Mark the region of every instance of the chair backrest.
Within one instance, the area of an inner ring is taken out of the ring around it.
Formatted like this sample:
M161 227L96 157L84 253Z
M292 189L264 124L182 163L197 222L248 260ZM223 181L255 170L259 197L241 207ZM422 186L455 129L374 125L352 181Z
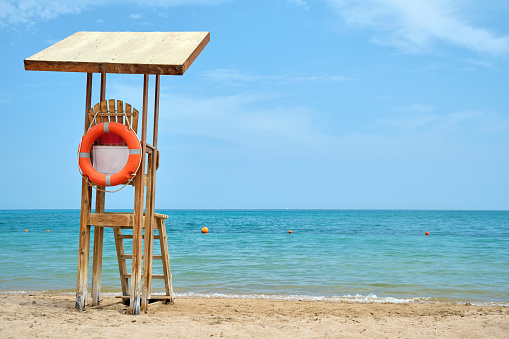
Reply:
M104 100L97 104L89 110L89 120L91 124L90 127L103 122L116 122L124 124L128 126L130 125L134 132L137 132L139 112L129 104L125 102L125 108L122 100L108 99L110 100Z

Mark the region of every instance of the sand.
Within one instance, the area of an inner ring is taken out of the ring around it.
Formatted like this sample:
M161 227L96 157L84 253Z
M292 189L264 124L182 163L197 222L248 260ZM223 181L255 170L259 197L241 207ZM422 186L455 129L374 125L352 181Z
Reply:
M197 298L177 298L174 305L158 303L151 304L148 313L135 316L126 314L126 305L116 304L100 309L88 309L83 312L74 310L74 295L10 295L2 294L0 298L0 338L52 337L67 338L85 337L90 338L126 337L165 338L366 338L509 338L509 307L495 306L479 306L442 303L426 304L421 303L399 304L371 304L313 301L282 301L249 299ZM104 297L103 304L115 303L119 299Z

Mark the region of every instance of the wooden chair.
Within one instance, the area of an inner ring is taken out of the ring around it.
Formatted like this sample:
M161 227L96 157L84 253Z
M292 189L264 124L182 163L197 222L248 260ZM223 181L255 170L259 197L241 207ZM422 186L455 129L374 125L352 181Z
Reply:
M102 240L104 227L113 228L122 292L124 303L129 303L129 280L131 276L127 267L127 260L132 260L132 254L125 254L124 239L133 239L133 234L123 234L122 229L133 230L134 218L133 213L104 212L104 192L97 190L97 196L103 196L95 200L102 200L102 209L96 205L96 212L89 214L88 225L95 227L94 238L92 277L92 307L100 304L101 295L100 290L100 284L102 264ZM153 223L152 223L154 231L145 242L144 254L143 271L144 282L148 289L147 303L160 300L173 302L174 298L165 224L165 220L169 217L163 214L155 213ZM118 122L131 127L137 133L139 112L129 104L119 100L110 99L101 101L88 111L90 127L103 122ZM163 279L165 286L165 295L151 295L152 279ZM163 274L152 275L152 259L162 260ZM154 148L147 144L148 164L152 164L151 157L156 156L156 170L159 166L159 152L154 154ZM159 239L161 255L152 255L154 239ZM149 165L144 184L149 187L152 172ZM144 216L143 229L147 222ZM147 199L151 193L147 188ZM144 239L148 236L144 233Z
M104 100L94 105L94 107L89 110L88 114L90 123L90 127L92 127L103 122L116 122L125 124L126 126L130 126L133 131L137 134L139 112L129 104L125 102L125 109L123 101L119 100L110 99L108 100ZM159 168L159 151L157 151L156 170ZM147 144L147 151L150 155L153 148L151 145ZM133 185L132 181L129 185ZM148 185L146 181L144 185Z

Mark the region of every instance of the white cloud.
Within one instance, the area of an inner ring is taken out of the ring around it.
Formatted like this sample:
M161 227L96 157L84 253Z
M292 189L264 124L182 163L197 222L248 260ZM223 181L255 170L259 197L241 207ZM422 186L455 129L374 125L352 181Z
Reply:
M433 114L430 112L435 110L433 106L419 105L414 105L396 109L404 112L404 114L396 117L386 118L382 118L375 121L375 126L385 133L396 135L401 133L408 134L414 134L419 133L430 136L439 136L445 138L451 137L455 134L461 135L459 139L479 135L492 136L499 133L509 133L509 120L503 118L495 114L479 111L463 111L444 114Z
M308 107L293 105L284 105L279 103L275 93L249 92L244 92L232 95L217 96L211 97L189 95L162 88L160 103L160 126L159 133L182 138L186 140L201 140L205 139L237 148L268 154L291 155L303 153L312 154L310 150L322 148L332 143L330 135L325 132L325 125L321 121L321 116ZM111 97L126 98L132 98L128 102L140 111L142 87L111 80L107 95ZM224 150L220 146L216 151ZM216 147L211 142L210 147Z
M299 7L301 7L307 9L308 9L307 3L305 1L301 0L286 0L286 2L291 3Z
M42 20L48 20L53 19L60 15L71 14L76 14L91 7L131 3L147 6L156 7L168 7L193 4L196 5L217 5L232 0L155 0L147 2L143 0L70 0L63 1L48 0L0 0L0 27L19 25L33 25Z
M269 153L276 153L293 154L325 142L329 138L322 131L316 117L310 108L298 106L271 105L272 95L266 96L259 94L244 94L208 98L201 98L182 96L163 96L161 102L161 122L167 127L164 132L175 135L205 138L228 144ZM171 114L165 115L165 107L171 107Z
M486 139L497 138L503 141L509 133L509 120L494 113L478 111L441 112L440 108L425 104L394 107L392 114L368 121L364 125L344 130L337 124L331 124L331 120L342 119L345 124L351 124L347 118L348 112L343 112L344 118L325 115L309 106L282 103L276 93L242 92L232 95L207 96L199 94L193 96L163 87L161 91L159 130L161 147L172 145L183 152L189 151L198 152L204 157L251 157L287 159L291 158L306 161L310 159L340 159L344 161L363 161L377 159L446 159L458 155L468 156L475 146L479 152L485 152ZM109 97L132 98L128 102L137 108L141 107L141 86L128 85L126 81L112 82L108 92Z
M216 69L203 72L201 75L210 81L216 81L226 83L240 83L264 81L269 81L281 84L299 84L311 82L320 82L327 81L338 82L356 80L350 77L335 75L312 76L304 75L299 76L285 75L257 75L248 73L234 69Z
M79 13L85 8L88 1L70 1L62 2L42 0L20 0L16 1L0 0L0 26L23 24L33 25L33 20L49 20L63 14Z
M462 12L462 2L453 0L327 0L347 24L354 27L372 29L376 31L372 39L373 43L395 46L406 52L423 52L431 50L433 43L439 41L453 44L465 48L492 55L502 55L509 54L509 36L500 36L486 28L471 25L465 17L466 13ZM491 2L484 4L491 6Z
M130 17L128 18L136 20L137 19L141 19L142 17L142 15L140 14L132 14L128 16Z

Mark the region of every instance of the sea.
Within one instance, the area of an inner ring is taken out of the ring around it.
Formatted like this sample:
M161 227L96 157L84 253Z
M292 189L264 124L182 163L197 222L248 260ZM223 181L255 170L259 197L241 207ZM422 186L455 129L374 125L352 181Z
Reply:
M346 301L375 303L444 302L498 305L509 305L509 211L434 211L412 210L156 210L170 216L166 221L173 287L177 297L208 297ZM80 210L0 210L0 293L41 293L74 294L76 289ZM104 238L102 293L117 294L121 291L113 231L106 228ZM154 280L153 291L164 291L163 281ZM154 260L154 275L163 273L160 261ZM125 240L126 254L131 252L132 242ZM209 233L201 233L202 227L208 227ZM160 251L157 241L153 253Z

